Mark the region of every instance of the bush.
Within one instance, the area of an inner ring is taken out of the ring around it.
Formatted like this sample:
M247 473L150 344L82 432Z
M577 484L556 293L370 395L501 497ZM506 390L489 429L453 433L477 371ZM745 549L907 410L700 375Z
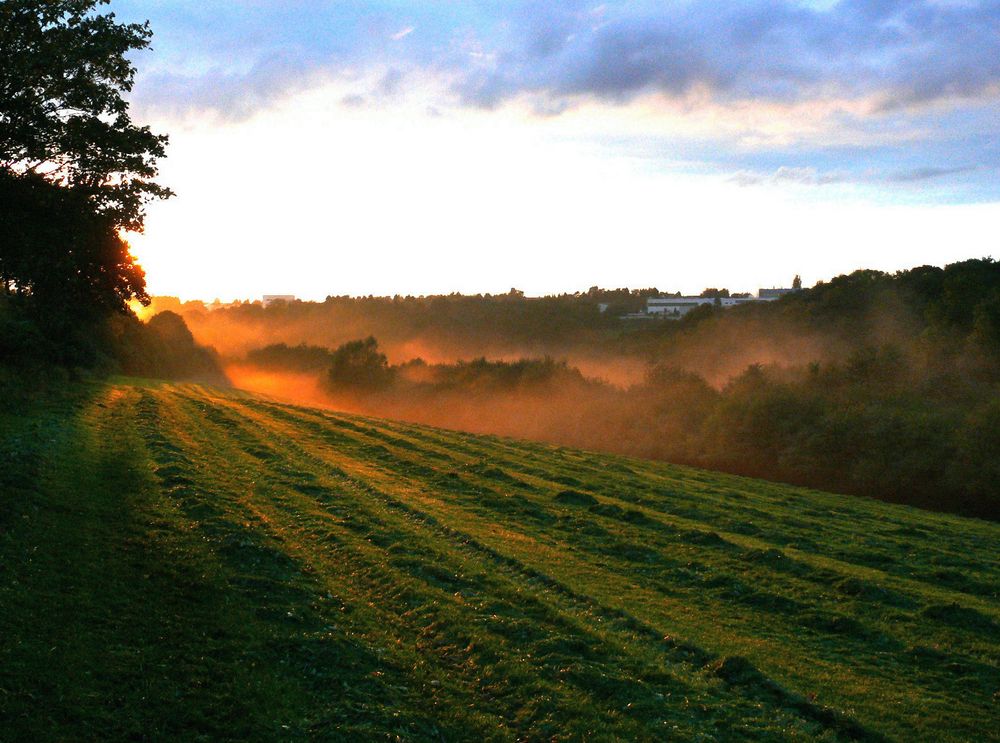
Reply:
M387 357L378 350L378 343L373 336L362 340L351 341L340 346L332 353L330 366L327 373L327 383L334 388L346 388L360 390L373 390L385 388L391 383L394 375L389 367Z

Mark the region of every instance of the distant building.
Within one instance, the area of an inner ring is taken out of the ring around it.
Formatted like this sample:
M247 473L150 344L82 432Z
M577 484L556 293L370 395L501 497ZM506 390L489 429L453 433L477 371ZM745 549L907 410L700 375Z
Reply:
M664 297L647 299L647 314L658 316L669 319L682 317L699 305L718 305L724 307L730 307L749 302L757 301L752 297L719 297L721 298L684 296L685 297Z
M262 300L262 304L265 308L274 302L279 301L290 303L296 300L295 295L263 295Z
M646 315L657 316L668 319L682 317L696 307L705 304L713 304L716 299L700 297L651 297L647 299Z
M761 289L757 297L749 296L711 297L677 296L655 297L647 299L646 315L666 319L679 319L695 308L702 305L715 305L728 308L747 303L762 301L773 301L786 294L796 291L795 289Z

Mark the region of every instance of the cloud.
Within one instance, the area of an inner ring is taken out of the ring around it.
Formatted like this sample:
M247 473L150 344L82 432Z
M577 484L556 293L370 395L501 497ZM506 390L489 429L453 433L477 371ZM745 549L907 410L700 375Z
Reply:
M294 86L296 76L272 69L268 60L294 58L304 66L336 74L361 66L420 68L449 76L462 102L488 108L524 94L547 97L551 108L566 98L587 97L618 104L650 91L678 97L698 86L718 100L790 101L833 96L876 97L883 111L948 99L996 95L1000 86L1000 2L943 3L938 0L842 0L824 8L790 0L735 2L716 0L667 3L638 0L605 3L596 8L576 0L554 3L533 0L501 4L473 1L456 8L453 4L304 2L246 5L228 0L147 5L131 0L119 0L114 4L139 17L150 11L161 52L161 34L173 48L167 52L190 67L196 56L210 58L204 73L234 57L242 62L252 87ZM220 99L227 101L227 85L220 81Z
M674 134L673 150L697 142L716 153L703 156L735 174L734 180L822 185L863 180L918 184L958 178L993 178L1000 160L1000 0L822 0L690 0L666 3L656 0L616 0L597 5L583 0L439 3L400 0L347 3L325 0L244 3L233 0L178 0L168 3L113 0L112 9L126 20L152 20L155 53L142 57L133 101L142 112L206 113L234 120L250 117L292 94L332 80L344 81L353 94L338 96L343 106L382 105L413 95L413 80L436 82L419 88L437 92L419 105L438 112L464 107L488 111L516 105L538 118L557 119L584 107L629 110L654 98L698 125ZM762 161L738 162L749 148L770 155ZM808 120L799 115L808 110L820 112Z
M888 178L889 182L906 183L911 183L941 178L948 176L973 172L978 169L973 166L951 167L934 167L926 166L898 172L891 174Z
M286 95L308 88L322 78L324 70L294 55L275 53L257 60L248 70L237 70L214 67L196 73L161 71L144 76L132 97L132 103L142 117L154 113L164 113L181 116L196 112L207 112L224 119L240 120L268 107Z
M926 182L945 180L952 176L976 173L980 168L973 166L944 167L926 166L895 170L870 167L852 172L844 170L819 170L813 167L781 166L772 171L750 170L745 169L737 170L727 177L728 182L745 187L788 184L813 187L833 185L845 185L867 187L877 187L897 185L921 187Z
M400 70L396 68L390 68L382 76L378 84L378 91L384 96L390 97L395 95L399 90L405 74Z
M727 180L741 186L749 186L765 184L778 184L787 183L811 186L819 186L842 183L852 180L850 176L843 172L821 172L812 167L781 166L772 172L765 173L741 170L731 175Z
M788 102L835 95L847 97L877 97L883 109L995 93L1000 79L1000 5L994 2L963 5L936 2L844 0L823 11L794 2L734 2L712 0L686 3L621 3L605 5L599 22L573 2L545 12L512 14L509 33L486 42L498 63L490 68L461 70L456 90L472 105L496 106L497 101L527 92L557 97L589 97L620 104L652 90L670 97L682 96L695 87L710 91L716 100L755 100Z

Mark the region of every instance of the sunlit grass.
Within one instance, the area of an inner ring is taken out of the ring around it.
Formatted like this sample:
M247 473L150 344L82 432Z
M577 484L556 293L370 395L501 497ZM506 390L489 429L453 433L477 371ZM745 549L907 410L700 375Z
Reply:
M234 392L124 381L84 387L0 417L4 462L0 516L0 715L15 738L150 737L500 739L838 739L842 738L989 739L1000 681L1000 528L993 524L668 465L288 406Z

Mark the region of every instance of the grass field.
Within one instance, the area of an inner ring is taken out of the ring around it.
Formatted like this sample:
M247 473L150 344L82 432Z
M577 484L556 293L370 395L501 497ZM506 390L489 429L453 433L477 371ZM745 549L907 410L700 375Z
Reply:
M1000 525L656 463L332 413L206 388L116 380L22 403L0 417L0 740L176 739L579 740L1000 740Z

